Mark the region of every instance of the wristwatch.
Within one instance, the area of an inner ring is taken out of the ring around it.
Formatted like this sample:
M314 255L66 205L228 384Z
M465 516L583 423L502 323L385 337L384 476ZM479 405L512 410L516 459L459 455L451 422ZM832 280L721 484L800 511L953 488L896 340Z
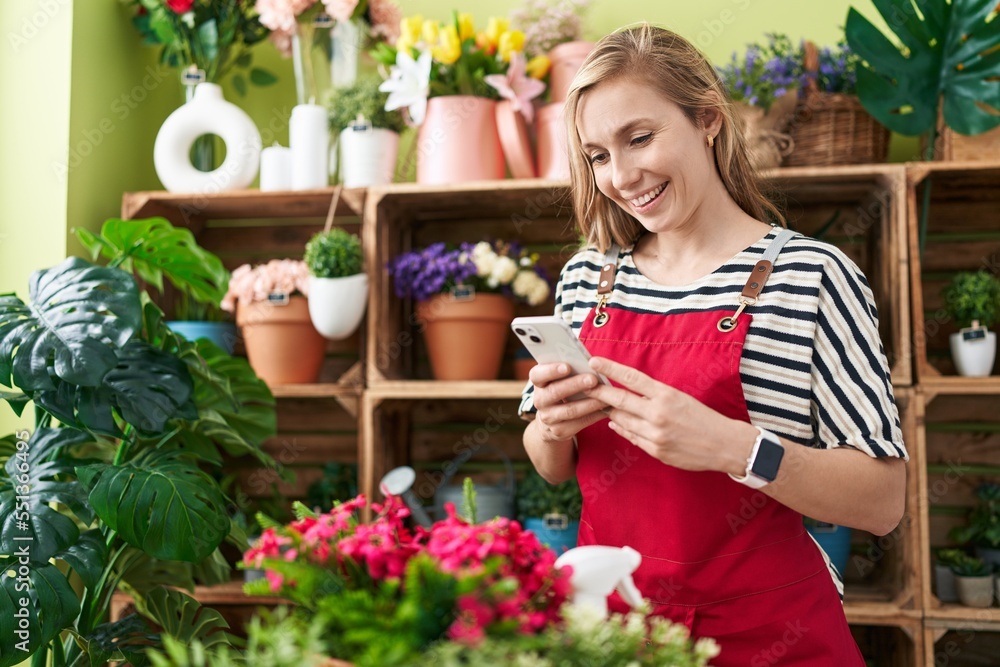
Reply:
M750 455L748 459L745 473L743 477L739 477L729 474L732 479L753 489L760 489L776 479L782 458L784 454L784 448L777 435L759 427L755 427L758 431L758 436L755 441Z

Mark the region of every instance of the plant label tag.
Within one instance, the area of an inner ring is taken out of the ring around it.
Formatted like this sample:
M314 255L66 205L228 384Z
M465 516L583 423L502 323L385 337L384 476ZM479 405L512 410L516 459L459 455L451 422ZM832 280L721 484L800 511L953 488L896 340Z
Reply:
M206 82L206 75L204 70L199 69L195 66L192 65L191 67L183 71L182 76L182 83L188 86L192 86Z
M568 515L558 513L551 513L543 516L544 527L548 530L567 530L569 523Z
M451 295L454 300L459 301L469 301L475 299L475 289L473 286L465 285L458 285L451 288Z
M288 293L272 293L268 295L267 300L269 304L279 306L286 306L289 304L290 298Z
M329 15L324 12L321 12L315 17L313 25L316 27L328 28L334 26L334 19Z
M977 341L986 339L987 330L986 327L981 326L979 327L972 327L963 329L960 331L963 341Z

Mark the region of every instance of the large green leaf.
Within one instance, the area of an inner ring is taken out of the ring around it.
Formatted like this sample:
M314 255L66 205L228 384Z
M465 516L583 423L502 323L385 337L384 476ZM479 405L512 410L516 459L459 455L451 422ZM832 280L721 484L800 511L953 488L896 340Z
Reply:
M161 586L167 586L184 589L193 592L196 584L194 577L195 564L187 562L158 560L138 549L127 547L135 551L125 561L127 565L122 572L123 588L131 593L135 593L137 597L144 597L149 591Z
M946 125L961 134L976 135L1000 125L1000 48L1000 23L995 0L873 0L876 8L894 32L902 46L898 47L867 19L853 8L849 11L845 31L849 45L867 64L858 71L858 95L864 107L881 123L890 129L905 135L924 134L935 126L940 102Z
M95 590L98 586L108 559L108 550L105 538L100 529L95 528L81 534L79 540L62 552L55 555L56 559L62 560L75 570L88 589Z
M29 292L30 306L13 295L0 296L0 384L17 387L27 392L54 388L50 373L66 382L87 386L98 386L106 372L118 363L114 348L123 346L137 331L141 322L141 308L134 279L128 273L115 269L96 266L72 256L56 267L32 273Z
M39 648L57 638L62 631L73 623L80 610L79 600L64 574L56 567L48 563L24 562L17 558L0 557L0 667L10 667L23 661Z
M90 490L90 503L97 515L126 542L159 559L198 562L209 556L221 543L229 531L229 521L226 511L226 501L215 481L176 451L155 450L125 465L94 464L76 469L80 479Z
M118 364L105 375L103 384L99 387L74 387L65 383L57 383L54 390L37 393L36 398L37 403L63 422L115 437L122 435L115 418L116 414L143 433L159 434L163 432L169 420L177 418L194 419L198 416L191 398L193 386L185 364L174 355L164 352L141 340L133 340L118 352Z
M140 615L133 613L117 621L101 624L89 635L85 637L76 634L76 641L82 646L84 651L71 667L102 667L112 661L126 661L133 667L142 667L149 664L145 654L146 649L160 646L160 637Z
M70 449L89 442L93 439L83 432L69 428L37 429L23 448L6 460L4 475L0 475L0 553L10 554L27 545L32 561L42 563L77 543L79 532L76 522L69 516L56 510L52 505L57 503L70 509L83 524L88 525L93 522L94 515L88 503L86 490L78 482L67 479L73 475L75 459L68 454Z
M201 605L198 601L179 591L165 588L158 588L150 592L142 602L142 612L160 626L163 634L187 642L198 640L207 648L215 646L231 644L230 635L224 631L230 627L218 611Z
M113 262L119 262L126 271L133 271L146 282L162 290L164 275L179 291L193 295L197 300L218 305L227 291L229 274L218 257L200 247L190 230L173 226L167 219L158 217L142 220L108 219L103 226L99 237L84 229L76 230L77 235L95 259L100 253Z

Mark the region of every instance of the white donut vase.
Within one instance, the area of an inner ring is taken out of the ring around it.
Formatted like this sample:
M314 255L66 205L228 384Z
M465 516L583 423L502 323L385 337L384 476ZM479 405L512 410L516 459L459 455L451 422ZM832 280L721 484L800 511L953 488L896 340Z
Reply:
M261 137L252 119L239 107L224 100L220 85L202 82L197 85L193 99L176 110L165 120L158 133L154 145L154 164L157 175L165 188L172 192L210 193L248 188L257 175L261 149ZM226 146L226 158L215 171L203 172L195 168L189 157L191 148L197 138L206 134L215 134L222 138Z

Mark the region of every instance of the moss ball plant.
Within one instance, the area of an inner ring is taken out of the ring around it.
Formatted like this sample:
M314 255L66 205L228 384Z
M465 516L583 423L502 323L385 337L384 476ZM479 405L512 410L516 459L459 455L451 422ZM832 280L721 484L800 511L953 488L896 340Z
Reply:
M357 236L339 228L314 234L306 246L304 260L311 274L318 278L341 278L362 273L362 254L360 241Z

